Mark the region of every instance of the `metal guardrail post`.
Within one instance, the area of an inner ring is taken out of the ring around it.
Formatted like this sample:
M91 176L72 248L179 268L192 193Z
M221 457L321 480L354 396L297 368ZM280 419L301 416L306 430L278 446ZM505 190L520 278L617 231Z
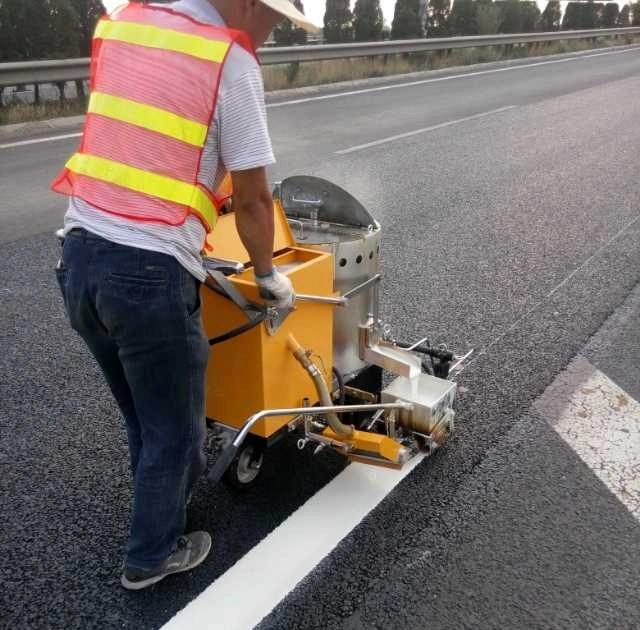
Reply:
M360 42L344 44L330 44L287 47L263 48L258 51L261 62L266 65L298 63L336 59L391 55L435 51L444 51L463 48L535 43L576 39L592 39L601 37L640 34L640 26L614 29L599 29L501 35L493 35L405 40L393 40L381 42ZM89 58L75 59L4 63L0 64L0 88L21 85L29 85L89 79Z

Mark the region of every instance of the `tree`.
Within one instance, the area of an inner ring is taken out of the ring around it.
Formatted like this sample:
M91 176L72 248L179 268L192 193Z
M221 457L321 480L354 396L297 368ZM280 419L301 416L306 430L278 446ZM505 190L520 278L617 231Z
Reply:
M541 16L541 23L540 21L541 30L546 32L559 30L560 28L562 14L559 0L550 0Z
M640 1L636 2L632 5L632 26L640 26Z
M380 4L380 0L356 0L353 14L354 20L354 35L356 41L374 41L381 40L382 36L384 23L382 10Z
M101 0L69 0L78 17L80 41L79 41L81 53L83 55L89 56L91 51L91 45L95 26L98 20L105 12Z
M41 0L0 0L0 60L7 61L33 60L46 58L49 54L50 49L49 34L49 22L50 4Z
M540 23L541 13L535 1L525 0L521 2L522 22L522 32L526 33L538 30Z
M630 26L630 5L626 4L621 10L616 21L616 27L626 27Z
M49 27L50 52L49 57L68 58L81 57L80 28L79 18L70 0L52 0L50 4Z
M450 0L430 0L428 7L426 26L426 33L427 37L444 37L448 36L449 32L448 22L450 14Z
M394 16L392 24L392 39L407 39L420 38L424 36L423 25L420 19L420 4L419 0L397 0L395 5Z
M477 34L478 30L477 24L476 5L474 0L454 0L449 20L449 26L450 34L456 36L472 35Z
M476 15L477 31L479 35L490 35L498 32L500 21L500 10L496 3L492 2L482 2L477 5L476 10Z
M602 15L602 21L601 25L605 28L612 28L616 25L619 14L619 5L616 3L606 3L603 10Z
M294 26L290 20L286 19L277 24L273 31L274 38L277 44L281 46L290 46L295 44L302 45L307 43L307 34L304 29ZM301 0L294 0L294 6L304 14L304 7Z
M324 37L327 43L342 43L352 41L353 37L353 18L350 9L350 0L327 0L324 21Z
M505 0L500 3L501 7L500 33L518 33L523 32L523 14L520 1L518 0Z
M588 2L569 2L566 9L562 24L562 29L590 29L597 28L601 25L604 6L602 3L596 3L591 0Z

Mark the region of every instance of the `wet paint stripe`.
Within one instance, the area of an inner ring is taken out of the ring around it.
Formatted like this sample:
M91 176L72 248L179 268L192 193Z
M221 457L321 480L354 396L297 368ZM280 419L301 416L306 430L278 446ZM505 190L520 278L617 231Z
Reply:
M227 630L251 630L313 570L364 518L375 507L422 461L423 456L417 456L399 471L352 463L310 499L164 626L162 630L210 630L213 626ZM208 562L216 562L213 556Z

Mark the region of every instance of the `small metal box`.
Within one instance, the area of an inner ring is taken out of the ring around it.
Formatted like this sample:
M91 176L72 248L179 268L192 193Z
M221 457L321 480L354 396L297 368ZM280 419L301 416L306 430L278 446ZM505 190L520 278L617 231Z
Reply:
M408 414L411 418L405 418L403 424L412 430L427 434L448 415L452 418L455 404L457 385L453 382L426 374L421 374L412 378L398 377L386 388L381 393L382 403L390 403L401 401L412 403L415 408Z

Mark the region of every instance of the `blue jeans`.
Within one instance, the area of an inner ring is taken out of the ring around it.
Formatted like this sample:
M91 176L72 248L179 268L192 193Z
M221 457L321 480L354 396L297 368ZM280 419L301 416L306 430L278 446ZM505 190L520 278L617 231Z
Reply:
M200 318L199 282L171 256L116 244L82 230L72 230L64 241L61 267L56 272L71 325L81 335L100 366L126 421L134 486L134 500L129 539L126 549L127 566L149 569L160 565L173 550L186 525L186 499L205 467L205 378L209 349Z

